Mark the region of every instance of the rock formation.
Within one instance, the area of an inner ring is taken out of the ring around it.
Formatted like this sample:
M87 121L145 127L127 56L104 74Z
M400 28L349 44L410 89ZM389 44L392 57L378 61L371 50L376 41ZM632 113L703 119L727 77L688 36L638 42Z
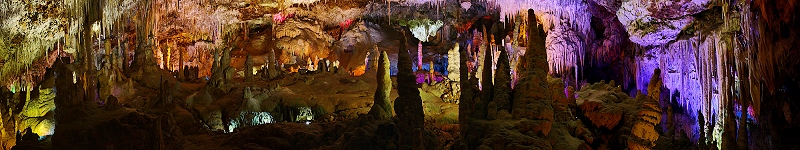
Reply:
M232 79L234 73L234 69L230 65L231 58L230 54L231 48L222 48L215 52L214 53L214 63L211 68L212 72L211 81L211 85L219 87L220 86L229 83Z
M55 87L57 96L54 101L56 106L55 108L57 113L55 115L56 121L60 123L66 123L70 122L84 114L78 113L75 109L80 107L84 103L82 101L84 96L82 90L73 81L73 71L68 68L68 64L63 63L68 62L68 58L59 58L54 65L52 69L53 69L56 75ZM66 90L68 89L75 89L73 90Z
M448 71L447 78L451 81L457 81L455 82L461 81L460 74L461 74L460 69L461 64L460 62L461 58L460 49L459 43L455 43L453 48L449 50L447 54L448 58L447 71ZM463 79L466 80L468 79Z
M511 103L511 81L510 68L509 64L508 55L505 49L502 46L499 48L501 52L498 58L497 67L494 79L494 96L492 101L496 103L496 108L497 106L498 113L506 113L510 115L511 109L512 108Z
M582 112L583 116L589 119L596 128L603 128L611 130L617 128L626 116L630 109L638 109L638 103L621 91L620 87L615 87L614 81L605 84L605 81L585 86L578 92L577 105Z
M646 150L651 149L656 145L655 143L658 139L660 135L654 127L661 122L662 112L658 103L661 92L661 88L663 84L660 77L660 70L656 68L648 86L648 98L646 98L638 112L638 120L632 128L631 131L631 136L628 140L628 148L632 150Z
M119 102L117 98L112 95L107 98L105 106L106 110L115 110L121 108L121 104Z
M530 123L536 126L537 132L546 135L549 133L553 118L552 98L550 92L529 92L532 91L549 91L549 85L547 77L548 64L547 63L547 54L544 45L545 35L541 25L537 24L533 10L528 10L528 15L529 27L528 27L529 41L528 48L517 67L519 74L519 81L513 92L512 113L513 118L519 119L523 118L531 120Z
M250 82L254 81L253 80L253 60L251 55L249 54L247 54L245 62L245 66L244 70L245 74L245 81Z
M616 14L630 35L630 40L642 45L656 45L663 44L676 39L681 31L695 19L692 15L702 12L710 7L705 7L712 1L708 0L686 1L677 2L662 0L648 1L631 0L623 2Z
M415 76L412 69L413 62L410 57L408 49L406 47L406 37L404 31L400 31L404 35L400 37L398 61L397 88L400 96L395 101L394 109L397 114L397 119L396 123L400 132L400 144L402 145L401 149L422 149L422 135L421 130L423 126L424 118L424 114L422 108L422 102L415 80Z
M622 91L620 87L616 86L613 81L608 83L602 82L582 87L577 93L577 105L580 112L578 117L589 121L589 128L594 129L611 131L602 133L596 136L602 137L606 137L617 140L609 141L598 141L609 145L614 144L634 146L630 144L628 136L642 136L645 140L649 140L653 137L652 133L655 133L652 126L646 126L646 122L638 122L641 114L652 115L656 114L660 117L659 111L654 112L646 111L638 111L643 107L650 107L654 106L657 108L657 102L646 106L641 104L647 99L646 96L640 94L636 99L630 97ZM634 140L639 143L649 143L648 141L641 142L634 137ZM646 118L650 122L657 119Z
M464 73L460 73L460 83L459 83L462 88L460 95L459 106L459 125L461 137L465 139L460 143L462 148L466 148L470 144L466 137L469 137L469 131L468 129L470 118L472 114L472 109L474 105L474 94L477 90L477 84L475 84L471 81L477 81L473 74L473 78L470 79L468 69L466 64L467 58L466 51L460 51L460 64L459 71Z
M706 124L705 119L701 111L700 113L698 109L698 120L699 132L700 132L697 145L702 149L707 149L708 144L706 141L706 130L705 132Z
M489 103L491 103L493 98L493 76L492 72L493 62L492 51L490 47L491 43L487 41L483 43L485 46L482 65L481 64L482 69L480 82L481 86L480 97L475 103L473 114L473 117L480 119L486 119L487 115L488 115ZM487 36L490 34L485 32L484 31L484 35Z
M327 68L326 70L327 66L326 59L320 59L319 61L318 59L317 65L317 69L315 69L319 72L327 72Z
M383 50L380 54L380 59L378 60L377 73L377 81L378 87L375 92L373 105L371 109L368 114L372 115L378 119L388 119L392 117L393 109L390 98L390 93L392 85L389 68L390 68L390 64L387 53Z
M220 64L220 57L219 52L215 51L211 53L213 53L212 61L211 74L212 74L208 82L210 84L208 85L217 86L220 84L222 84L218 82L221 82L220 79L222 75L222 72L220 68L222 68Z

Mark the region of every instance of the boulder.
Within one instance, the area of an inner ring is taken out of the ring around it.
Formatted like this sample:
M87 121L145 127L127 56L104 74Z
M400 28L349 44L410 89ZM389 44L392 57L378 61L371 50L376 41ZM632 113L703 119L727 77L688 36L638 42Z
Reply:
M607 103L597 100L589 100L585 101L579 101L578 104L583 112L583 114L591 120L592 124L598 127L603 127L607 129L614 129L619 123L622 118L624 111L622 108L616 107L612 105L604 105Z
M207 105L205 106L196 106L193 108L200 116L205 126L209 129L213 131L226 131L224 127L225 125L222 119L222 113L221 109L217 106L211 105Z
M606 130L611 132L598 132L597 136L606 138L617 139L612 141L601 141L611 145L615 144L624 145L629 145L630 140L637 140L637 138L632 136L640 135L649 138L653 136L658 136L657 132L643 132L649 126L645 126L639 122L646 119L650 122L658 119L647 117L639 117L644 115L655 116L660 116L660 111L650 112L652 111L641 111L643 107L655 109L658 107L657 102L650 104L645 103L646 96L639 94L636 99L630 97L622 91L619 86L614 86L613 82L606 84L604 80L602 82L584 86L577 94L577 107L580 112L578 116L588 121L589 128ZM644 142L636 141L637 144L649 142Z
M117 98L112 95L111 95L107 98L105 106L106 110L113 110L121 108L121 104L119 102Z

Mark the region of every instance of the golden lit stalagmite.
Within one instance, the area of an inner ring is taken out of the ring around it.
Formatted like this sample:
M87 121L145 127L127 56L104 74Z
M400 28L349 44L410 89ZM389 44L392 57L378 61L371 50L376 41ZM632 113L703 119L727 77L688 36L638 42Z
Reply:
M393 112L393 108L392 103L390 99L390 93L392 85L389 68L390 68L390 63L386 51L381 51L377 71L377 82L378 86L375 93L373 105L368 114L372 115L379 119L388 119L392 117Z
M638 120L632 128L631 131L631 136L628 140L628 147L632 150L648 150L653 148L660 135L655 128L661 121L662 111L658 103L661 94L661 90L663 83L660 77L660 70L656 68L649 83L648 90L648 95L645 99L641 107L638 111Z

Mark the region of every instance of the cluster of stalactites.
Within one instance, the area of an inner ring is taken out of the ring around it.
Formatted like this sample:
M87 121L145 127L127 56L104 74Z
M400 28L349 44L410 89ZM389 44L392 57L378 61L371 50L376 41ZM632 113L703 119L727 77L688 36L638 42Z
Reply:
M636 73L638 90L643 91L648 83L649 76L648 71L657 68L670 71L661 73L664 83L664 88L669 89L669 95L680 95L676 101L691 117L702 118L699 124L693 127L699 131L688 131L687 135L711 146L720 147L735 145L743 141L736 141L736 134L737 126L747 126L742 124L737 125L735 120L749 120L740 122L758 122L763 94L771 94L777 86L775 76L778 66L782 66L780 60L784 59L787 55L777 55L788 52L778 47L781 43L772 38L775 33L767 30L755 12L751 12L750 5L738 3L730 4L725 2L718 5L723 7L724 20L720 20L719 27L707 33L675 41L668 44L651 49L656 59L639 57L636 61L639 69ZM734 7L740 7L743 9L728 9ZM738 116L734 114L744 114Z

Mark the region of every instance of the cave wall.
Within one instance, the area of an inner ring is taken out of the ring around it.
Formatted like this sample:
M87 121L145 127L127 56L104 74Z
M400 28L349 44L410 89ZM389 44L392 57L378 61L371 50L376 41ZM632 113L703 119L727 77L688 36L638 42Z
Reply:
M424 43L424 49L416 54L417 71L423 67L422 53L443 53L451 46L447 42L459 36L474 37L462 49L488 51L482 42L501 41L511 57L511 67L515 66L517 57L524 53L526 36L525 10L531 7L546 33L545 43L549 74L563 78L567 85L579 86L601 80L616 80L629 94L646 93L654 69L660 69L666 96L661 96L662 108L670 107L685 124L678 127L694 140L701 139L698 130L712 133L711 141L724 141L721 134L727 125L722 120L733 118L727 111L745 112L743 116L756 124L764 120L776 120L762 117L762 111L780 108L787 123L792 124L798 110L796 102L786 99L796 92L799 62L792 58L800 57L796 9L800 4L797 0L777 1L762 0L744 1L695 0L678 2L666 0L570 0L560 1L538 0L500 0L482 4L468 2L453 6L453 1L418 0L401 2L371 3L355 0L336 2L305 0L270 2L167 0L136 2L130 1L61 1L43 0L31 1L12 0L0 2L2 26L0 32L0 84L13 91L23 88L29 90L44 79L45 68L52 66L57 57L65 57L77 62L77 77L93 85L97 70L108 62L123 62L120 68L125 68L133 60L152 57L160 69L175 71L185 66L200 67L199 76L210 76L215 53L220 55L222 49L232 54L234 68L242 68L246 55L253 55L256 66L272 61L268 56L276 55L277 64L303 64L307 60L323 58L342 60L347 72L370 64L366 60L378 56L379 44L383 50L397 43L380 43L398 33L383 33L385 25L402 24L422 17L446 23L439 33L428 40L417 39L405 44ZM481 31L499 28L484 17L503 20L511 36L490 38ZM474 64L465 63L473 70L486 64L476 64L482 62L497 63L496 57L488 61L479 56L472 56ZM701 115L716 125L698 125L691 120ZM397 72L397 52L389 49L393 72ZM81 85L94 98L91 86ZM512 68L512 81L517 76ZM498 11L499 16L487 15ZM153 56L139 57L134 54Z

